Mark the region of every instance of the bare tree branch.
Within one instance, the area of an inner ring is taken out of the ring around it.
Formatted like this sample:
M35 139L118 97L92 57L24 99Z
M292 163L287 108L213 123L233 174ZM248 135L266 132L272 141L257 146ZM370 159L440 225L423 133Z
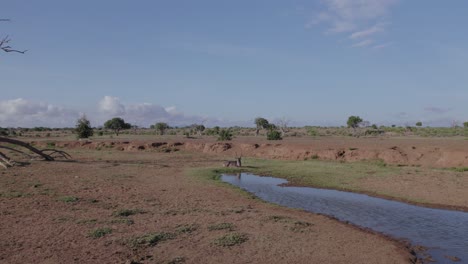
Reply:
M70 159L72 158L71 155L64 151L53 149L45 149L41 150L43 153L46 152L52 152L48 154L49 156L53 157L54 154L57 154L66 159Z
M32 156L22 151L12 148L5 146L0 146L0 148L6 149L11 151L16 152L28 157L28 158L32 159Z
M2 50L5 52L14 52L23 54L28 50L21 50L13 49L9 44L11 40L8 35L7 36L3 38L0 42L0 50ZM6 22L10 21L10 19L0 19L0 22Z
M28 50L22 50L24 51L13 49L9 44L9 43L11 40L8 35L0 41L0 49L6 52L15 52L23 54Z
M35 148L29 144L21 141L3 137L0 137L0 142L10 143L11 144L21 146L28 149L33 152L39 155L45 159L47 161L53 161L54 159L54 158L50 156Z

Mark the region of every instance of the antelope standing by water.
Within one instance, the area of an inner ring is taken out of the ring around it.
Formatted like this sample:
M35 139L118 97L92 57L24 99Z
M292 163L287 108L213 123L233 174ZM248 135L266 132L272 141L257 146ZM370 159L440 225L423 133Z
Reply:
M241 161L241 157L242 153L238 158L237 156L237 152L236 155L236 160L232 161L227 161L223 162L223 166L226 167L240 167L242 166Z

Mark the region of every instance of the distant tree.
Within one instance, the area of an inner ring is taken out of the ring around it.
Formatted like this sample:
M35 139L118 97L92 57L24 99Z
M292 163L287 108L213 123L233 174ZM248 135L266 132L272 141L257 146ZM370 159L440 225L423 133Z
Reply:
M104 128L113 130L118 137L120 130L126 129L130 129L131 128L131 124L125 122L122 118L116 117L114 118L109 120L104 123Z
M348 127L352 128L354 133L354 136L357 136L357 132L356 130L363 121L363 119L358 116L350 116L348 119L347 123Z
M418 123L417 121L415 125L419 127L423 126L422 125L422 122L419 121Z
M261 117L257 117L254 122L256 126L256 136L258 136L260 129L268 129L270 125L267 119Z
M284 118L280 118L277 123L278 123L278 126L281 132L281 136L283 136L288 132L288 128L289 120L287 118L283 117Z
M86 117L84 114L83 116L78 119L75 128L75 133L77 134L77 138L88 138L93 135L93 130L90 124L90 122Z
M371 129L378 129L377 125L375 124L374 123L371 127L373 128Z
M196 131L199 136L201 136L203 131L205 130L205 126L202 124L193 124L192 126L194 131Z
M468 128L468 122L464 122L463 124L465 128Z
M159 130L160 135L164 135L165 131L169 128L168 124L163 122L159 122L154 125L154 127L158 132Z
M350 127L354 129L358 127L363 121L363 119L358 116L350 116L348 119L347 123L348 127Z
M230 130L231 129L221 129L219 133L218 139L216 140L221 141L227 141L232 140L233 135L232 134Z

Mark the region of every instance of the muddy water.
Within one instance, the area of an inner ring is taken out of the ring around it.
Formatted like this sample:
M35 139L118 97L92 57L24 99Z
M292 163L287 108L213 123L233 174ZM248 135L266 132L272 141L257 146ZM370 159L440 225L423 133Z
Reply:
M453 257L460 258L459 263L468 263L468 213L454 211L426 208L383 199L370 197L366 195L345 192L304 187L289 187L277 186L288 182L283 179L268 177L261 177L243 172L240 176L222 175L222 181L235 185L249 192L266 201L293 208L300 208L311 212L323 214L335 217L340 220L345 221L389 235L395 238L408 240L415 245L421 245L429 249L427 251L437 263L452 263Z

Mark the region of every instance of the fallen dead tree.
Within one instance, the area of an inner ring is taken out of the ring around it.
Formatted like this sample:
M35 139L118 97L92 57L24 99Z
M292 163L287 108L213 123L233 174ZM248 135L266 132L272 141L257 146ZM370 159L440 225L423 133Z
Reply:
M41 158L46 161L53 161L57 158L71 159L70 155L64 151L53 149L43 149L41 150L32 146L31 144L18 140L13 139L4 137L0 137L0 144L3 143L9 144L15 146L19 146L24 148L36 154ZM14 166L16 163L4 153L0 152L0 166L6 168ZM34 159L35 157L23 151L7 146L0 145L0 148L19 153L26 156L30 159Z

